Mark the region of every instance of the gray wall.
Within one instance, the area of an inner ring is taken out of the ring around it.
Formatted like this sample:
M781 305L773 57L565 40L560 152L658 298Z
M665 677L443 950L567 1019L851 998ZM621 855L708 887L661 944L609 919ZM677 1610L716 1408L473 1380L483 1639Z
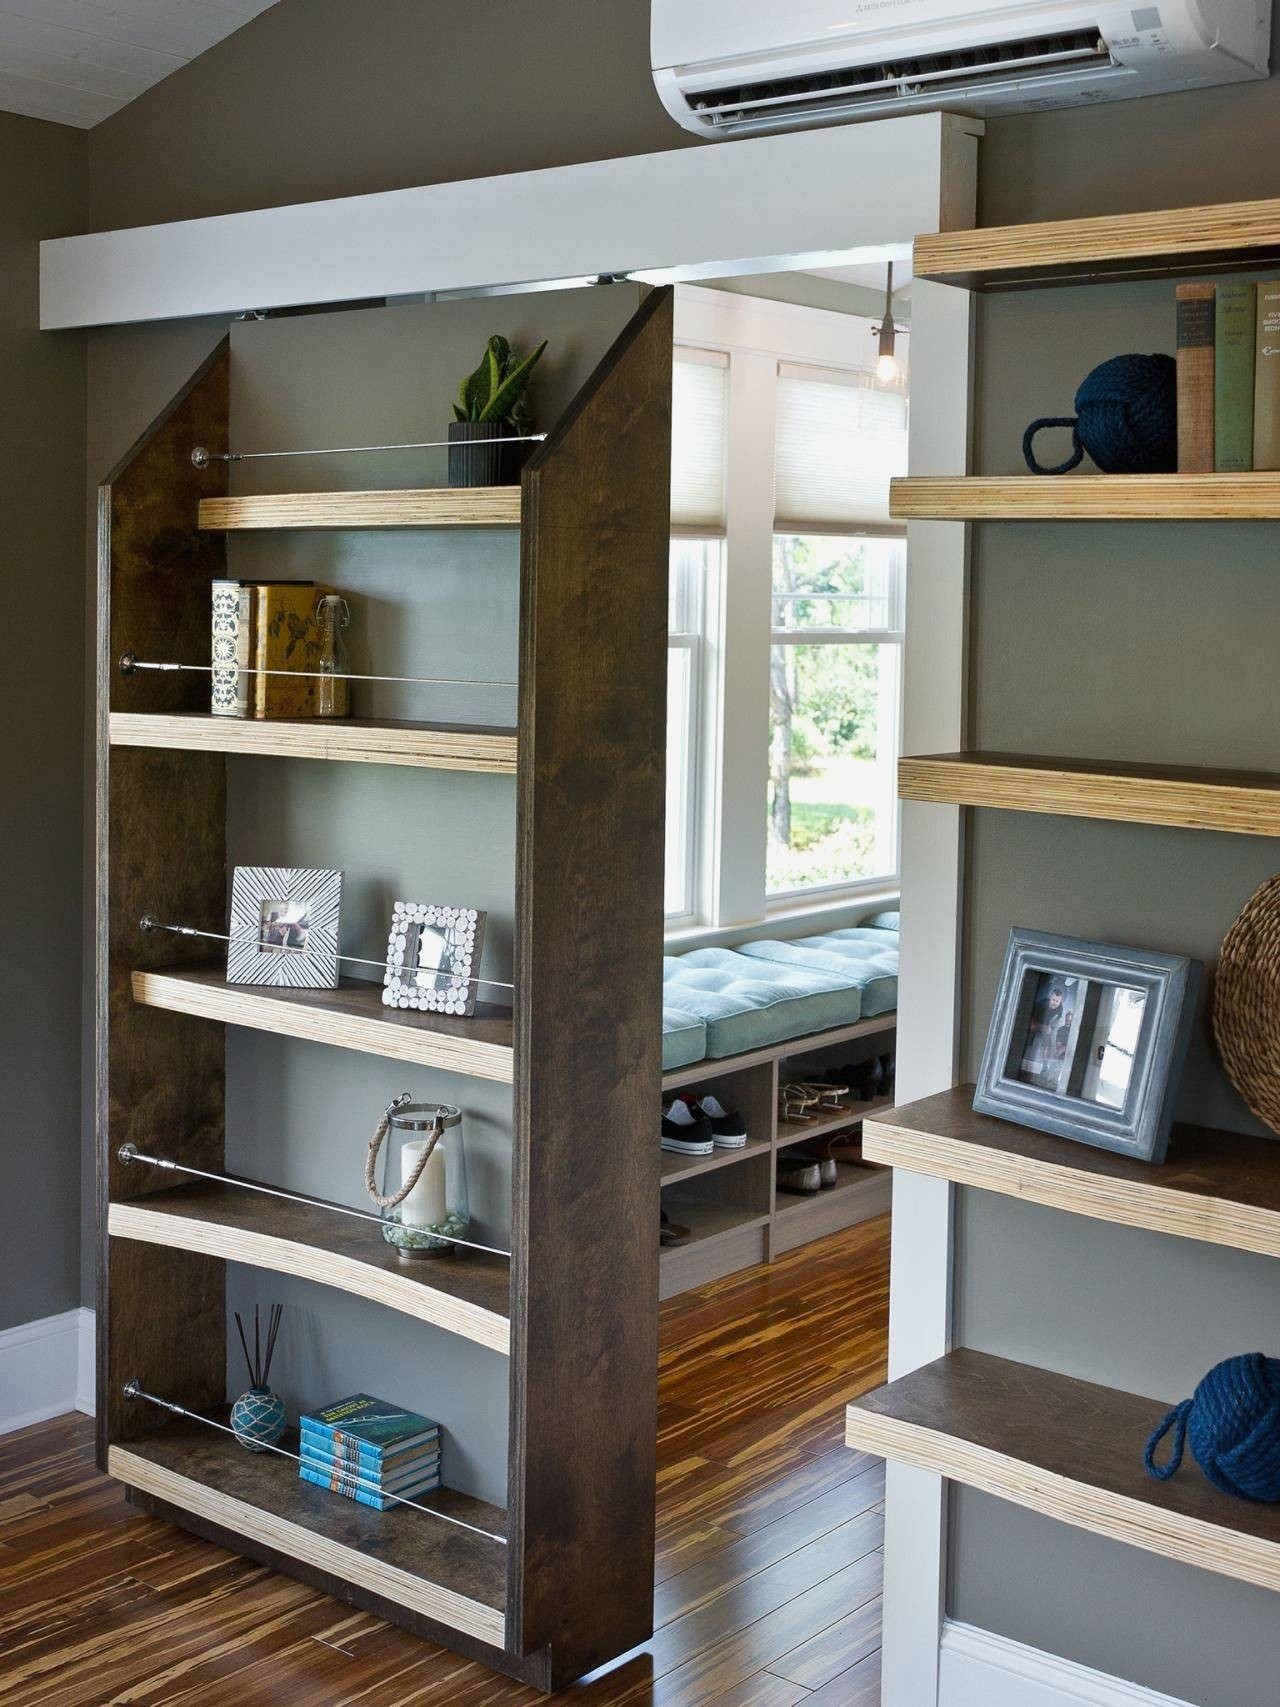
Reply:
M1026 525L976 528L973 570L972 740L980 747L1275 769L1280 702L1274 647L1280 624L1275 525ZM1164 1400L1184 1397L1212 1362L1243 1349L1280 1353L1280 1266L1260 1258L1074 1218L986 1194L959 1194L956 1318L958 1342ZM1208 1707L1252 1707L1275 1696L1280 1640L1274 1597L1041 1519L980 1495L953 1493L949 1608L954 1616ZM1277 869L1273 841L981 811L970 815L965 991L968 1071L976 1069L1007 932L1013 924L1188 953L1212 964L1225 929L1255 886ZM1280 194L1280 93L1267 84L993 123L984 146L981 196L984 224ZM1144 283L1012 294L980 301L976 471L1019 472L1021 430L1034 415L1068 413L1075 386L1094 363L1125 350L1173 350L1172 285ZM1180 1099L1179 1116L1242 1131L1259 1131L1221 1073L1201 1014Z
M87 216L85 137L65 127L0 112L0 471L0 580L8 610L6 723L0 754L5 829L0 841L0 963L0 1081L5 1086L0 1131L0 1330L72 1308L78 1303L81 928L80 835L83 784L83 535L79 505L84 455L85 351L81 333L42 338L37 329L37 241L83 229Z

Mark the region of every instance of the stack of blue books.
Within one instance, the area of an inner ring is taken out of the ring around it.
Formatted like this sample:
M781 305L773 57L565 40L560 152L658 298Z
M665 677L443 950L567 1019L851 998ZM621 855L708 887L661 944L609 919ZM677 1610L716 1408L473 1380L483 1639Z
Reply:
M300 1478L381 1511L403 1499L410 1499L440 1486L441 1433L439 1425L426 1417L362 1393L300 1417Z

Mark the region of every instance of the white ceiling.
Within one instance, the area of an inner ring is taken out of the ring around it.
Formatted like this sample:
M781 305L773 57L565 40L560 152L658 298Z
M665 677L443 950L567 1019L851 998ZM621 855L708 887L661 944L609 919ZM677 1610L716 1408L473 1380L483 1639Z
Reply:
M0 0L0 109L89 129L273 5L275 0Z
M883 295L886 281L886 265L879 263L812 270L819 276L872 289ZM894 262L893 273L893 290L895 298L901 295L909 295L909 288L912 281L912 264L908 259ZM0 0L1 9L5 0Z

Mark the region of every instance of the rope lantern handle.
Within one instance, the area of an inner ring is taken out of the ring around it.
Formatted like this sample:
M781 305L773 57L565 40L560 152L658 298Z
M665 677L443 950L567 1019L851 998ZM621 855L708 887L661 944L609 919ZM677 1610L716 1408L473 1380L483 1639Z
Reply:
M394 1208L401 1204L417 1185L444 1130L443 1117L437 1112L422 1154L411 1176L395 1194L385 1195L378 1190L376 1178L376 1164L382 1144L389 1130L392 1116L397 1109L412 1101L411 1093L402 1093L387 1105L368 1144L365 1167L365 1188L370 1199L381 1208Z
M1022 442L1022 452L1028 469L1035 475L1058 475L1071 471L1083 461L1084 449L1078 430L1078 417L1044 417L1032 422L1025 431ZM1073 451L1068 459L1056 467L1044 467L1036 461L1032 447L1035 436L1041 429L1071 427Z
M1143 1456L1144 1467L1151 1477L1162 1481L1171 1478L1179 1469L1183 1459L1188 1421L1195 1400L1186 1399L1169 1411L1147 1441ZM1156 1449L1172 1428L1174 1435L1171 1456L1163 1466L1155 1462Z

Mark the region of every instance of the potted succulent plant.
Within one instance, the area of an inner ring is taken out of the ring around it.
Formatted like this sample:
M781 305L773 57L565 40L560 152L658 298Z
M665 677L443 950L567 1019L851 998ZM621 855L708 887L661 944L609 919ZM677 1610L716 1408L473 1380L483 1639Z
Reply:
M460 385L453 421L449 425L448 484L453 487L515 484L522 466L533 446L518 439L532 429L525 402L529 379L546 346L546 340L523 359L501 335L490 336L482 362Z

